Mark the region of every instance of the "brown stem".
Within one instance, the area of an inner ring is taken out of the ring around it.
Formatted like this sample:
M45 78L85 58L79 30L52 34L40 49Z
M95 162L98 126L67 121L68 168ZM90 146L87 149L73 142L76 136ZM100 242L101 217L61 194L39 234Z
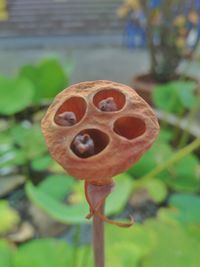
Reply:
M148 3L147 0L141 0L140 4L147 19L147 24L146 28L147 40L148 51L150 56L151 68L151 73L154 73L157 65L156 54L155 47L153 41L153 30L151 23L151 11L148 7Z
M116 221L111 220L105 216L105 215L100 212L100 208L105 201L108 196L111 192L113 188L114 184L115 183L111 183L103 185L95 185L85 182L85 195L88 203L90 207L90 211L86 218L89 219L93 216L98 216L101 220L110 224L112 224L116 225L120 227L129 227L133 225L134 221L132 217L130 216L131 221L127 223Z
M104 222L100 219L98 215L94 214L93 219L93 243L94 259L95 267L103 267L105 266L104 247ZM104 202L99 209L98 211L102 214L104 214Z

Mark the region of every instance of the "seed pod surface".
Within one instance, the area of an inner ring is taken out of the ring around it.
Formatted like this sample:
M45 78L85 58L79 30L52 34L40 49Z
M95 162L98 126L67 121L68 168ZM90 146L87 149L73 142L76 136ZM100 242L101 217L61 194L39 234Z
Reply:
M79 179L83 179L92 184L101 185L110 183L113 176L125 171L132 165L139 160L142 155L150 148L157 136L159 131L159 127L156 116L150 106L131 88L125 85L110 81L101 80L85 82L73 85L59 93L55 98L42 121L42 130L49 150L53 158L71 175Z

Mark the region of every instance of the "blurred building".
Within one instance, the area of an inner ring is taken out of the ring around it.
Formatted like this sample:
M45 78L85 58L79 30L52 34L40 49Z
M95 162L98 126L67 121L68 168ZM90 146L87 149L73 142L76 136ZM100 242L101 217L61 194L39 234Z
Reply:
M0 0L0 38L11 37L19 37L64 36L85 35L83 36L92 35L116 35L121 33L123 28L122 22L119 19L116 14L116 9L121 5L121 0Z

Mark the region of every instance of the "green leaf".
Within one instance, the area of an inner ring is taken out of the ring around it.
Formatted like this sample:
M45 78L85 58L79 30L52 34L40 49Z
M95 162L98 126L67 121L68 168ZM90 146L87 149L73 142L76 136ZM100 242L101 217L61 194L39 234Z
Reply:
M11 134L13 138L14 143L18 145L20 148L23 155L26 160L31 160L37 157L43 155L46 151L47 153L47 148L44 141L44 138L41 132L39 125L32 125L28 123L23 123L19 125L18 125L11 130Z
M17 78L11 79L4 77L0 76L0 113L4 115L10 115L14 114L23 110L31 104L32 102L34 91L33 92L34 89L32 85L28 80L21 77L22 78Z
M34 87L35 94L34 95L34 103L38 104L39 103L40 103L44 100L49 100L51 99L62 90L68 86L68 79L60 63L55 59L46 59L36 66L28 65L25 66L21 69L20 74L21 77L25 77L30 80Z
M153 93L152 95L155 106L160 109L166 112L170 112L179 113L183 110L183 106L180 99L177 94L176 89L173 84L174 83L167 83L163 85L159 85L154 88Z
M85 245L87 246L82 246L78 248L77 254L76 263L75 265L79 267L80 266L94 267L93 258L92 248L91 245Z
M149 195L153 201L157 202L155 203L159 203L163 201L164 201L167 196L167 189L165 184L161 181L157 179L151 179L153 180L145 181L146 182L141 184L141 187L146 189L148 191ZM140 183L140 182L141 181L137 182Z
M132 167L128 170L128 173L132 175L133 177L138 178L139 178L143 176L153 169L158 165L167 159L171 156L173 152L171 146L166 143L162 143L157 141L152 147L149 151L148 150L142 158L141 158L139 162L138 162ZM165 176L167 172L163 172L159 177Z
M200 175L199 171L200 163L197 157L192 154L190 154L185 157L176 164L170 168L170 175L166 178L166 182L174 189L178 191L193 192L197 192L200 188Z
M0 234L5 234L11 230L19 223L20 219L18 214L14 209L9 206L8 202L4 200L0 200L0 219L1 217L0 224Z
M175 225L179 223L183 223L188 225L195 224L199 225L200 223L200 198L198 195L190 194L181 194L176 193L171 196L169 200L169 204L170 206L166 208L160 208L158 212L158 217L161 221Z
M32 83L34 90L33 103L35 104L39 104L42 98L42 92L43 91L39 90L39 81L38 76L39 78L39 73L36 66L30 65L24 65L20 71L19 76L27 79Z
M135 178L139 178L146 174L154 168L155 168L156 164L152 149L151 151L150 149L146 154L144 154L142 158L134 165L130 168L127 172Z
M158 136L157 141L157 142L162 143L170 143L172 141L173 137L173 133L172 129L166 128L162 128L162 130L161 128Z
M13 252L11 246L9 246L8 242L7 242L4 240L0 240L0 266L3 267L13 267L12 260Z
M200 260L200 254L196 252L200 250L200 230L196 228L191 231L184 227L179 224L175 225L165 224L155 220L148 220L144 226L144 230L146 229L147 233L151 235L154 239L154 245L151 250L152 251L142 259L141 266L146 267L169 267L198 267Z
M63 70L59 62L55 59L47 59L40 63L38 67L39 77L40 87L43 91L42 96L46 99L50 99L53 97L62 90L67 87L68 83L67 79Z
M121 239L119 243L119 240L113 244L112 243L111 249L108 249L106 255L107 253L107 260L106 258L107 266L110 267L114 267L112 266L119 267L125 266L138 267L139 265L141 255L140 251L135 244L129 243Z
M24 157L19 149L12 147L7 151L1 154L0 157L0 168L9 168L16 167L16 165L23 164L24 162Z
M116 182L112 192L111 193L106 200L106 206L105 210L106 214L111 215L113 215L121 212L127 203L133 187L133 182L131 178L128 174L121 174L117 176L114 179ZM82 184L78 182L75 186L73 191L70 197L70 202L74 203L78 203L86 201L85 200L85 195Z
M34 240L28 243L21 246L20 247L14 258L14 263L13 267L56 267L54 266L62 267L71 266L72 260L72 247L68 246L64 241L60 241L51 239L44 239L40 240Z
M39 184L39 189L56 199L61 200L63 200L66 196L72 189L75 183L74 177L73 179L72 177L65 175L53 175L49 176Z
M118 213L121 212L127 203L130 195L132 191L132 184L131 177L127 174L122 174L120 175L119 175L114 178L116 181L116 186L112 192L107 199L106 204L106 209L105 207L106 213L106 214L113 215Z
M192 81L174 81L176 82L172 82L171 84L176 92L177 95L180 101L184 108L188 108L188 109L193 107L194 104L195 106L196 100L195 93L194 91L197 85L196 82Z
M172 225L168 223L164 223L155 219L147 220L142 226L137 224L130 228L126 229L122 229L106 225L106 235L107 259L106 259L108 267L115 266L131 266L136 267L140 266L145 267L169 267L167 266L176 267L197 267L200 261L200 257L199 253L195 253L200 250L200 230L193 227L189 228L180 224Z
M143 255L147 254L151 249L154 244L154 240L152 240L152 236L146 232L143 226L139 224L135 224L135 225L131 227L126 229L122 228L114 227L112 225L106 224L106 235L105 233L107 247L112 249L112 245L116 243L125 242L127 243L127 245L132 243L133 244L137 247L137 251L140 250L140 254Z
M169 208L163 208L163 207L159 209L157 213L157 218L161 221L165 223L167 223L173 226L179 224L180 222L177 218L177 216L179 212L177 209Z
M31 161L31 166L34 170L38 171L42 171L48 169L48 168L51 164L53 160L52 159L49 155L41 155L43 156L39 156L35 158Z
M15 169L19 162L22 163L24 163L23 157L21 152L15 145L13 141L13 138L9 131L10 130L6 130L0 133L0 167L2 171L4 167L5 168L10 169Z
M176 219L182 221L182 222L195 223L200 223L200 197L196 195L188 194L174 194L169 200L169 204L173 207L177 209L179 211L174 215L176 215Z
M143 228L139 225L135 224L133 227L126 229L116 227L106 224L106 247L107 249L106 254L106 258L107 266L110 267L116 266L117 267L125 266L138 267L141 261L142 257L148 253L151 249L153 245L152 239L150 235L145 232Z
M178 113L178 114L185 109L189 109L193 107L195 105L196 101L195 93L195 89L197 85L196 82L192 81L181 81L177 80L177 81L170 82L163 85L159 85L154 88L153 93L153 99L156 106L164 111Z
M62 184L57 183L56 176L49 180L45 181L37 187L33 186L29 181L26 186L26 190L27 194L31 201L46 212L55 219L63 223L91 223L87 220L85 218L89 211L89 206L85 198L84 194L84 190L79 186L83 186L79 183L77 183L78 187L78 190L76 189L74 198L79 201L74 204L65 204L60 201L62 197L68 193L71 188L66 185L69 182L71 183L71 176L68 182L64 180L68 178L67 176L62 176L59 178ZM127 202L132 189L130 177L127 175L120 175L117 180L117 184L115 189L110 195L107 200L106 209L106 214L111 215L115 214L119 212L123 209ZM54 190L51 185L50 187L50 183L54 184L55 188Z
M26 186L26 191L28 196L33 203L46 212L56 220L60 222L70 224L89 223L89 222L85 217L89 211L88 206L86 203L87 202L73 205L65 204L57 200L48 194L42 191L41 189L34 186L29 182Z

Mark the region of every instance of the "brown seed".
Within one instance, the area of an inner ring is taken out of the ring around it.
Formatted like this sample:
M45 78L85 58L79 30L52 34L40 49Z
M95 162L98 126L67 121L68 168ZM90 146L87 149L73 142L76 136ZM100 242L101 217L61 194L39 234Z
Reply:
M60 114L59 114L55 117L55 121L58 125L63 126L71 126L75 124L76 124L77 121L76 116L74 113L75 112L64 112Z
M73 148L75 153L81 157L88 157L94 155L94 142L92 138L91 138L89 134L80 134L75 137L75 138L72 145Z
M117 106L115 102L113 97L109 97L105 99L104 99L99 102L98 106L101 111L110 112L115 111L117 110Z

